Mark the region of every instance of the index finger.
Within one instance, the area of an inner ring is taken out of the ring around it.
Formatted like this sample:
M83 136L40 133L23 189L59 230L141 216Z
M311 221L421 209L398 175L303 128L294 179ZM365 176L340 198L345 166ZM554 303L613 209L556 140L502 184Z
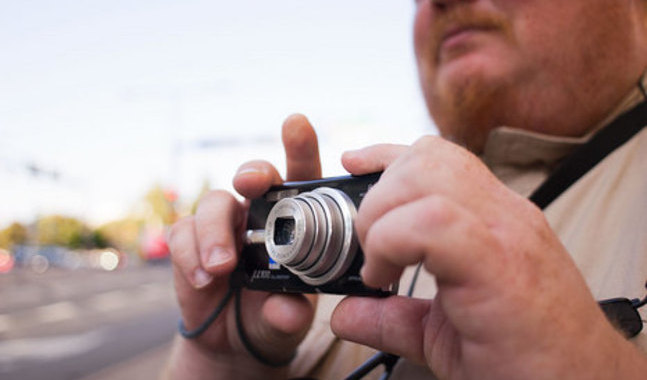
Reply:
M292 181L316 179L321 178L321 167L319 155L317 136L313 128L305 116L296 113L286 119L282 128L282 139L286 155L287 173L287 180ZM255 160L242 165L235 176L233 183L237 192L247 198L251 199L259 197L267 191L271 186L280 184L284 181L274 166L267 161Z
M282 139L286 155L287 175L287 180L292 181L316 179L321 178L321 166L319 153L317 136L312 126L306 117L300 114L295 114L288 117L283 124L282 133Z

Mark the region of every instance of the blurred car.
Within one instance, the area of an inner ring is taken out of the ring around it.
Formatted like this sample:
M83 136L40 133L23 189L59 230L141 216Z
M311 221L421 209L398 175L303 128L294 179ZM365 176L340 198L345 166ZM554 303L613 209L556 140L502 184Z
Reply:
M147 231L144 236L140 249L142 258L145 262L154 263L170 262L170 252L166 240L164 231Z
M13 268L15 264L15 261L13 257L10 252L4 249L0 249L0 273L6 273L10 272Z
M26 268L28 268L37 273L43 273L52 267L72 270L82 268L89 268L110 271L123 267L126 263L125 256L122 252L112 248L85 250L73 250L63 247L55 246L15 245L13 248L15 265Z
M51 267L58 267L70 269L74 269L78 268L80 264L78 256L68 249L63 247L50 245L46 246L26 245L14 245L12 249L14 254L15 262L16 266L28 268L32 269L35 273L43 273Z

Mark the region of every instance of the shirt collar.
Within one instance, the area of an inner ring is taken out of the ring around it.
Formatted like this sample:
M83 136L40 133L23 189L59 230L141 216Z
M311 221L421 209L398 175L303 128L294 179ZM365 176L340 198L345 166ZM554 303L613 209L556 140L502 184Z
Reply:
M636 85L629 94L599 123L585 135L580 137L568 137L551 135L504 126L493 129L488 136L481 157L486 164L491 167L502 165L527 166L532 165L541 165L549 167L553 167L566 156L579 146L587 142L598 130L607 125L613 120L645 99L641 90ZM647 73L642 76L641 81L643 88L647 88Z

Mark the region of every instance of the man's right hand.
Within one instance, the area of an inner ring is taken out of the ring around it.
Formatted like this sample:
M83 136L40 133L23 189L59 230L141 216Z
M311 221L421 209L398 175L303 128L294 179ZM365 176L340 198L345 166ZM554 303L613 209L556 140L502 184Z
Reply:
M202 198L195 214L179 221L171 229L168 240L173 263L175 287L185 326L189 331L202 324L218 303L224 298L229 286L229 277L237 265L249 202L239 202L233 195L223 191L212 191ZM286 375L286 367L274 368L265 366L250 356L241 342L236 328L233 301L229 303L219 317L204 334L191 341L177 337L168 371L169 378L207 378L280 378ZM283 362L290 358L308 331L313 318L316 299L311 297L243 290L241 306L243 323L251 343L264 357L273 362ZM321 171L316 133L303 115L293 115L285 121L282 131L282 139L286 154L287 180L305 180L321 178ZM234 179L234 188L247 199L259 197L273 185L281 184L283 180L272 165L264 161L253 161L241 166Z

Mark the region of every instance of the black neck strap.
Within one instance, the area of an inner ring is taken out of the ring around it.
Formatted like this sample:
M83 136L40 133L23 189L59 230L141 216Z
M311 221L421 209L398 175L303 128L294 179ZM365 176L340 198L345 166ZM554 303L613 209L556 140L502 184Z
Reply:
M554 200L607 156L634 136L647 124L647 100L639 104L616 119L610 124L599 131L586 143L580 147L563 161L557 168L532 194L529 199L543 210Z

